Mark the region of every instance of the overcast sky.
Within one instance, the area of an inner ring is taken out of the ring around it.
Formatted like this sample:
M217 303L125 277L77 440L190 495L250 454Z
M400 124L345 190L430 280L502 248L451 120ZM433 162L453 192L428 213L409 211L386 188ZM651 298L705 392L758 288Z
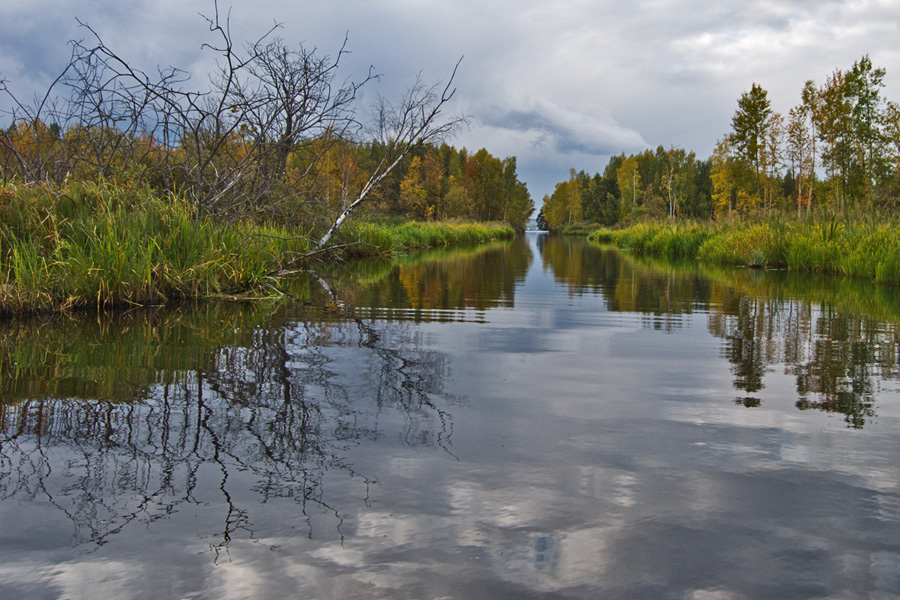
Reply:
M517 156L520 176L528 185L537 204L574 167L592 173L603 170L611 154L639 152L659 145L683 147L707 159L718 139L728 132L739 95L756 82L768 91L774 110L786 114L798 101L804 81L811 78L819 85L834 69L847 69L864 54L887 71L885 97L900 102L900 6L897 1L743 0L739 2L636 0L625 2L579 0L461 0L438 2L431 0L256 0L232 5L231 21L235 40L248 41L264 33L276 21L282 23L279 37L333 54L348 35L351 54L344 62L346 77L362 77L371 64L383 78L367 89L366 98L398 96L420 71L426 81L445 81L462 55L453 110L471 117L470 125L449 142L475 151L483 146L496 157ZM57 76L68 58L67 40L86 37L74 19L90 23L113 49L148 69L158 64L183 67L203 80L205 25L199 13L212 14L212 0L4 0L0 13L0 74L20 96L27 97Z

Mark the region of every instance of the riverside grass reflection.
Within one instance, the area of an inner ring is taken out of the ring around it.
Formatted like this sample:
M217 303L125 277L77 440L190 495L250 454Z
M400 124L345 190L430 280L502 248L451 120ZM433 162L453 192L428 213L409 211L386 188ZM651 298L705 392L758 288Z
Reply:
M684 315L705 312L710 333L723 341L722 353L731 364L737 403L750 408L762 405L758 394L766 386L766 373L777 368L794 378L797 410L819 410L840 415L851 428L861 429L876 416L876 397L881 380L900 381L900 289L861 280L788 272L730 268L693 261L671 261L647 256L624 254L613 248L547 236L541 243L542 259L558 280L567 283L572 294L601 293L610 310L643 314L645 326L669 331L682 327Z
M484 322L484 312L493 308L513 306L516 286L522 283L533 260L532 251L522 236L514 240L467 247L445 248L408 253L387 261L374 262L368 261L337 266L324 273L332 281L337 294L352 310L357 317L422 322L470 321Z

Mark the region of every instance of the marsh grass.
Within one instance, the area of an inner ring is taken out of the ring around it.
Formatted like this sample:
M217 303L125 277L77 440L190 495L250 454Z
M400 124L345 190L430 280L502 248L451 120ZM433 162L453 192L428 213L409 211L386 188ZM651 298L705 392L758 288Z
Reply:
M359 248L356 254L371 255L385 255L401 250L487 242L515 237L515 230L504 223L432 222L407 222L386 221L382 222L370 222L352 223L343 231L340 238L343 243L358 243Z
M601 225L597 223L576 222L560 226L555 232L561 235L568 236L586 237L598 229Z
M706 261L754 267L781 268L868 278L885 283L900 283L900 223L890 219L881 220L867 219L839 221L832 217L807 221L776 219L758 222L739 222L712 224L684 223L642 223L620 230L599 230L590 235L591 240L611 243L640 252L656 253L672 257L695 257Z
M65 309L161 304L184 299L220 296L277 297L282 293L276 272L287 257L308 255L313 247L307 232L256 222L223 223L195 217L186 202L177 198L161 197L145 186L126 182L76 182L57 190L42 186L0 185L0 315ZM399 249L464 243L511 237L515 232L506 225L385 222L355 224L342 233L348 254L377 256L389 254Z
M237 293L272 293L274 281L270 274L273 262L290 242L251 235L260 228L241 224L229 227L193 218L186 204L175 199L158 198L145 188L111 183L76 183L57 193L42 187L19 186L3 189L0 199L0 313L95 306L106 307L124 304L160 304L182 298Z

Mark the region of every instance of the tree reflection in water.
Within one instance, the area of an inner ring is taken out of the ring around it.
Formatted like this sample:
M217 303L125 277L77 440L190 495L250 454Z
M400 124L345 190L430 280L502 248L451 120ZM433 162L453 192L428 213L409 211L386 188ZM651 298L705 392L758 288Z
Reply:
M616 250L548 236L539 243L544 264L551 267L557 279L569 285L573 293L598 292L604 296L609 310L642 314L645 326L670 332L681 327L685 316L698 312L706 313L709 332L724 341L722 353L731 364L734 387L740 395L734 402L748 408L760 407L767 373L779 368L794 378L797 395L795 406L801 410L812 409L841 414L849 427L859 429L876 416L875 401L880 380L900 380L900 298L894 288L863 281L852 281L795 273L751 271L711 265L696 261L676 262L623 254Z
M827 305L818 305L791 299L778 300L753 298L748 296L740 299L734 306L734 312L710 315L710 331L726 340L725 355L731 363L737 389L752 393L763 390L765 373L782 364L785 373L794 377L797 394L796 407L801 410L813 409L841 414L850 428L861 428L875 416L875 398L879 379L896 379L898 340L896 328L892 324L875 321L862 315L851 314Z
M386 435L379 426L381 416L402 417L399 443L452 450L452 417L447 408L456 401L442 391L448 367L444 355L425 348L422 337L404 323L366 323L306 308L298 315L266 314L247 326L247 315L234 308L206 309L200 317L147 314L101 321L7 324L2 339L8 341L0 358L4 399L0 416L0 501L49 503L74 524L72 544L103 545L111 537L137 524L146 526L179 512L217 511L218 530L198 532L218 557L238 535L254 540L254 508L273 500L294 501L311 537L318 519L328 516L341 540L342 509L330 502L324 479L339 476L356 487L355 495L365 503L372 480L343 458L348 447ZM30 338L57 341L41 348L27 346ZM97 378L116 377L118 383L105 385ZM56 377L41 384L38 377Z

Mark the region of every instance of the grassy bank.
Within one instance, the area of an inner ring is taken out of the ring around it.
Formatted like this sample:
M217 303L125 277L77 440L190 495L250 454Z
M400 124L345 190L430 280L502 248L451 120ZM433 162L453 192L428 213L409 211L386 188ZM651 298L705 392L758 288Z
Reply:
M390 254L399 250L477 243L503 239L512 239L516 234L514 229L505 223L430 222L388 221L381 222L362 222L349 224L341 235L341 241L353 243L359 242L356 247L349 248L350 253L366 255Z
M277 268L285 259L308 253L313 246L305 232L247 222L228 224L195 218L184 201L158 197L145 187L107 182L74 183L59 191L37 186L0 185L0 315L132 304L162 304L173 300L227 295L268 296L278 295ZM340 243L355 255L385 255L403 248L482 241L515 235L510 227L488 224L418 224L396 223L356 224L343 230Z
M869 278L878 282L900 283L900 223L889 221L844 222L835 220L809 221L776 220L767 222L743 222L708 224L686 223L643 223L619 230L597 230L588 239L608 242L637 251L657 253L672 257L693 257L712 262L757 267L786 268L803 271Z
M588 236L603 226L598 223L594 223L576 222L575 223L567 224L561 226L553 230L553 233L558 235L578 237L586 237Z

